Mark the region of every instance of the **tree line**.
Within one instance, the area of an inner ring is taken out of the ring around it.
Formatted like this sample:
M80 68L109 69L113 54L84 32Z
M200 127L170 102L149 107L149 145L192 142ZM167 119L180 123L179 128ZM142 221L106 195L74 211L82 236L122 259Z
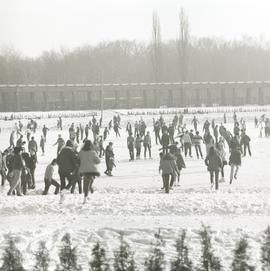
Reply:
M88 264L88 267L83 270L95 271L134 271L138 270L153 271L163 271L167 270L174 271L219 271L224 270L222 263L222 259L216 255L216 252L212 244L212 233L210 228L203 225L199 232L201 247L201 255L198 263L195 264L189 254L189 250L188 239L186 235L186 230L182 230L176 240L175 245L176 256L169 262L167 262L164 251L165 243L160 230L155 235L155 241L152 245L150 252L146 257L143 267L138 268L136 261L135 253L130 246L125 240L123 234L120 235L120 246L114 251L112 260L107 258L105 249L98 241L93 247L91 251L91 259ZM66 233L62 239L58 254L59 259L54 271L80 271L84 269L78 262L78 252L77 247L73 246L70 234ZM17 247L15 238L7 234L2 260L2 264L0 264L0 271L27 271L23 266L23 255ZM259 270L251 264L248 237L243 235L236 243L233 252L232 262L230 266L230 270L235 271L250 271ZM40 241L38 250L34 253L35 259L35 264L31 270L36 271L49 271L52 259L44 241ZM261 241L261 270L270 270L270 226L264 232Z
M48 51L35 58L26 57L8 48L0 50L0 84L13 83L91 83L152 82L210 81L245 81L270 80L270 45L266 42L243 36L241 40L231 40L231 41L208 37L192 37L190 29L190 23L187 15L182 8L179 13L178 32L174 40L162 40L162 24L156 11L153 13L152 24L152 37L150 43L125 40L119 40L108 42L102 42L94 46L86 45L71 50L63 49L59 51Z

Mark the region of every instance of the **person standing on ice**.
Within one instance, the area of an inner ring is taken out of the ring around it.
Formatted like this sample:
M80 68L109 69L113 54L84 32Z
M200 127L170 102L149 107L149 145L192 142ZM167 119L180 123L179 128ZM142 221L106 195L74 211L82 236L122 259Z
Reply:
M113 176L112 173L113 166L115 166L114 161L114 159L113 144L114 143L110 142L109 143L105 150L105 155L106 167L106 171L104 173L109 176Z
M49 130L46 126L45 124L42 129L43 136L46 142L47 134L48 130Z
M201 159L203 159L203 156L201 148L201 143L203 139L201 135L200 136L199 131L196 131L196 133L193 137L193 143L195 147L197 158L198 160L201 156Z
M172 187L176 175L179 175L175 157L169 152L170 153L165 153L160 155L161 159L160 158L159 172L161 171L162 173L163 185L165 189L165 193L169 193L170 187Z
M191 149L192 143L192 139L191 141L190 135L188 131L186 131L183 135L182 139L184 146L185 157L186 157L188 153L191 158L192 156Z
M210 173L211 190L213 188L214 184L214 175L215 177L215 189L218 190L219 178L219 173L220 169L222 166L222 162L220 157L217 153L213 145L209 150L209 154L207 155L205 159L205 163L207 167L207 169Z
M141 149L142 143L143 141L140 135L138 133L135 139L136 156L136 159L140 159Z
M132 131L127 138L127 147L129 151L130 158L129 161L133 161L134 159L134 144L135 140L133 136Z
M21 187L21 173L25 166L23 159L21 155L22 148L20 147L15 147L14 150L14 155L11 162L12 164L12 176L10 180L10 188L7 194L8 196L13 195L13 191L15 191L16 189L17 195L18 196L22 196Z
M92 194L93 192L93 187L92 187L95 177L100 176L100 174L97 168L97 166L100 162L100 160L96 152L97 151L94 151L92 142L90 140L86 140L82 149L79 153L80 166L79 167L79 172L83 177L83 183L84 199L83 203L86 203L88 198L89 191L89 189Z
M170 142L168 132L166 128L163 132L160 142L162 146L163 153L168 153L168 147Z
M151 139L150 132L148 131L144 138L143 142L144 150L144 157L146 160L146 154L148 149L149 157L151 160Z
M158 121L156 121L154 125L154 129L155 137L156 144L159 144L161 139L160 136L160 122Z
M203 139L203 141L206 146L206 153L208 156L210 148L213 146L214 146L214 140L209 131L208 131L206 132L205 133Z
M86 124L84 131L85 129L85 138L88 139L89 133L89 129L90 129L88 124Z
M38 145L34 138L35 137L31 137L31 139L28 144L28 151L29 153L33 152L37 153L38 149Z
M53 180L54 169L57 164L57 160L55 159L52 160L52 161L47 167L45 171L44 179L45 187L43 192L42 195L47 195L50 187L51 185L55 186L55 190L54 194L57 195L59 192L60 188L60 184L54 179Z

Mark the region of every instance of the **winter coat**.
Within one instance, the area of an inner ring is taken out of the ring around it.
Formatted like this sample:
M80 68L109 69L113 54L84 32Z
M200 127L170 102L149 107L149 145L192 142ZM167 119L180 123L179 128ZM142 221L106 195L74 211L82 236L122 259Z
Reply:
M144 138L143 143L144 146L150 146L151 148L151 139L150 135L146 135Z
M202 138L200 135L194 135L193 138L193 144L198 146L199 145L201 144Z
M220 156L216 153L218 152L213 152L215 153L211 155L209 154L207 155L205 159L205 163L207 167L208 171L219 171L222 166L222 162Z
M162 175L169 174L174 174L178 171L175 158L172 154L168 153L164 155L160 161L159 171L160 170L162 170Z
M203 138L205 144L209 144L214 142L213 137L209 134L205 134Z
M240 166L241 164L241 152L238 150L233 149L231 152L229 160L229 165L233 164L236 165Z
M142 139L141 137L136 137L135 140L135 148L141 148L141 144L143 140Z
M12 170L22 170L24 166L24 162L22 158L21 154L16 154L13 156L12 163Z
M176 160L176 162L178 170L182 170L182 168L186 168L186 167L183 157L180 152L175 154Z
M110 161L109 160L111 157L114 158L114 154L112 148L108 145L105 150L105 155L106 161Z
M242 145L245 144L243 145L248 145L251 140L249 136L247 135L243 135L241 139L241 140L240 144Z
M169 135L167 133L163 133L162 138L161 136L161 141L160 141L162 146L168 146L169 144Z
M184 144L187 143L192 144L191 138L190 135L191 134L185 133L182 138L182 140Z
M134 141L135 141L133 136L129 135L131 136L128 136L127 140L127 144L128 148L134 148Z
M74 172L78 164L78 160L76 155L72 148L67 146L62 149L57 158L57 163L59 167L59 172Z
M80 164L79 169L79 173L98 173L97 163L98 164L100 163L100 159L97 154L96 151L92 150L88 151L81 150L79 153L79 158Z

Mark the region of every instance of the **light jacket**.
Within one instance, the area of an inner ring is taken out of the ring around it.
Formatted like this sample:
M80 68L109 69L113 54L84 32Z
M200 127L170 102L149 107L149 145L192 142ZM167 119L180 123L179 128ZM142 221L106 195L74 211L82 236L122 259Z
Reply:
M97 154L94 150L87 151L81 150L79 153L80 166L79 167L79 173L98 173L97 163L98 165L100 162L100 160Z

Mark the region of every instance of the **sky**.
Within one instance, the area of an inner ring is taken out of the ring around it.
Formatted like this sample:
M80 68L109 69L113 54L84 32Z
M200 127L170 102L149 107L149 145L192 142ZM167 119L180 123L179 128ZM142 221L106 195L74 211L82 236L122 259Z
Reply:
M76 47L88 44L93 45L103 41L110 41L118 39L125 39L146 42L151 41L152 21L152 15L155 10L158 14L160 20L162 40L173 39L177 38L179 10L183 7L189 18L191 35L195 37L202 37L206 36L222 38L227 40L239 39L243 36L249 36L260 39L270 40L270 0L156 0L0 0L0 49L11 48L26 56L35 57L40 55L44 51L65 49L70 50Z

